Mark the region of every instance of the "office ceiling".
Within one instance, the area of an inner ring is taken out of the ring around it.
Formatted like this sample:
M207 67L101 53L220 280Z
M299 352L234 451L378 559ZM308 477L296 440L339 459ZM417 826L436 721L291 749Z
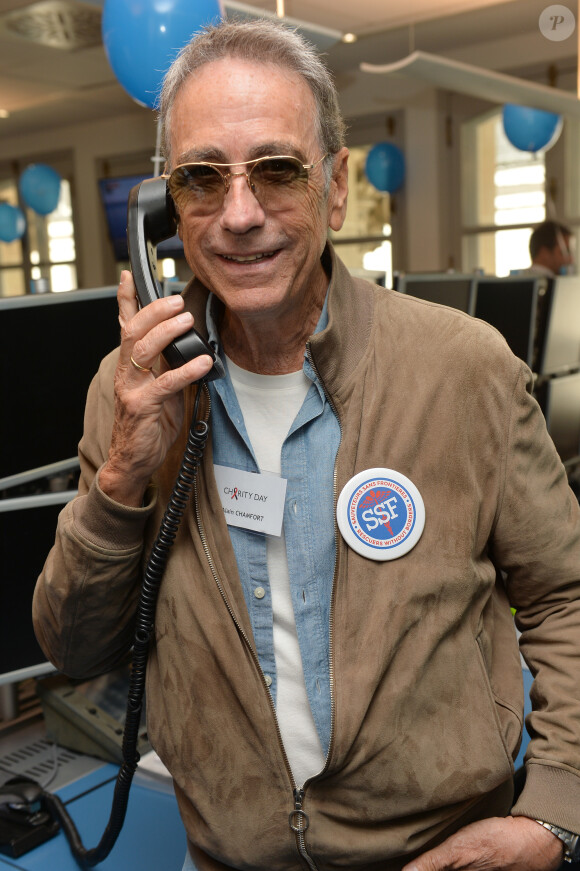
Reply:
M344 113L350 118L392 112L430 83L419 79L380 76L361 71L360 64L392 64L417 50L481 68L528 78L541 84L575 89L577 58L577 32L563 41L551 41L540 32L539 15L550 5L549 0L357 0L285 0L285 14L320 46L337 80ZM42 0L33 4L28 0L0 0L0 109L10 114L0 121L1 138L34 133L46 129L152 110L137 105L118 83L107 60L100 36L101 0ZM275 16L277 0L252 0L252 4L224 0L227 14ZM357 42L347 44L340 41L340 35L347 32L357 34ZM564 0L564 4L578 16L577 0Z

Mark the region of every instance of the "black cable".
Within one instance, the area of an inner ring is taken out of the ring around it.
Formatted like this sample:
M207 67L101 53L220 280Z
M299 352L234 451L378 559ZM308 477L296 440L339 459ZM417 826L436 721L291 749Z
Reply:
M92 867L103 861L113 848L124 823L131 784L140 757L137 748L149 648L154 627L156 606L162 579L170 552L179 528L203 454L209 430L208 422L197 419L202 390L200 386L197 391L187 444L178 475L145 569L138 607L125 722L122 746L123 761L117 776L109 821L100 842L95 848L88 850L84 847L77 829L59 797L49 793L44 794L45 802L53 817L60 822L75 858L82 867Z

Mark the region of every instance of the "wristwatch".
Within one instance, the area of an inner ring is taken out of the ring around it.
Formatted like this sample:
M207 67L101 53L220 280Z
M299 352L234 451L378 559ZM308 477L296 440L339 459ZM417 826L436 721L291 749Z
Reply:
M557 836L563 843L565 848L564 861L570 863L580 861L580 835L571 832L553 824L538 820L534 820Z

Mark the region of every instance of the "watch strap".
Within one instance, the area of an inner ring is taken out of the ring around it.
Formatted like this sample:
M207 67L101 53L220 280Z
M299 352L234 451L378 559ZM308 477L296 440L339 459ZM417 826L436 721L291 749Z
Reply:
M558 826L541 820L534 820L539 824L550 831L560 839L563 843L565 848L564 861L570 863L580 860L580 835L573 833Z

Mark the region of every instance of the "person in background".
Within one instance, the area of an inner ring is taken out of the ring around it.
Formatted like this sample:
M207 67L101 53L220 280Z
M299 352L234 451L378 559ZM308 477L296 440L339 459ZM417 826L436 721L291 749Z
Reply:
M532 274L543 275L547 277L554 277L561 274L566 274L568 270L574 263L574 259L572 247L573 243L573 237L571 229L565 225L552 220L547 220L536 227L530 236L529 247L531 266L522 274Z
M78 496L61 513L55 543L36 587L33 609L37 637L48 656L67 675L88 677L111 669L131 647L142 570L177 475L196 397L211 431L189 506L169 557L160 592L147 672L147 725L150 741L171 773L189 844L185 868L200 871L442 871L446 869L552 871L576 851L580 822L580 511L531 391L531 374L495 330L473 317L353 278L326 238L344 224L348 187L348 152L334 84L313 48L279 23L224 21L195 35L168 72L161 101L168 183L179 217L179 230L194 278L184 293L139 307L131 274L124 272L118 289L121 347L103 361L87 400ZM200 384L212 364L205 354L170 371L160 356L164 347L194 324L217 351L226 377ZM535 676L526 782L514 806L513 764L521 741L523 700L520 648Z

